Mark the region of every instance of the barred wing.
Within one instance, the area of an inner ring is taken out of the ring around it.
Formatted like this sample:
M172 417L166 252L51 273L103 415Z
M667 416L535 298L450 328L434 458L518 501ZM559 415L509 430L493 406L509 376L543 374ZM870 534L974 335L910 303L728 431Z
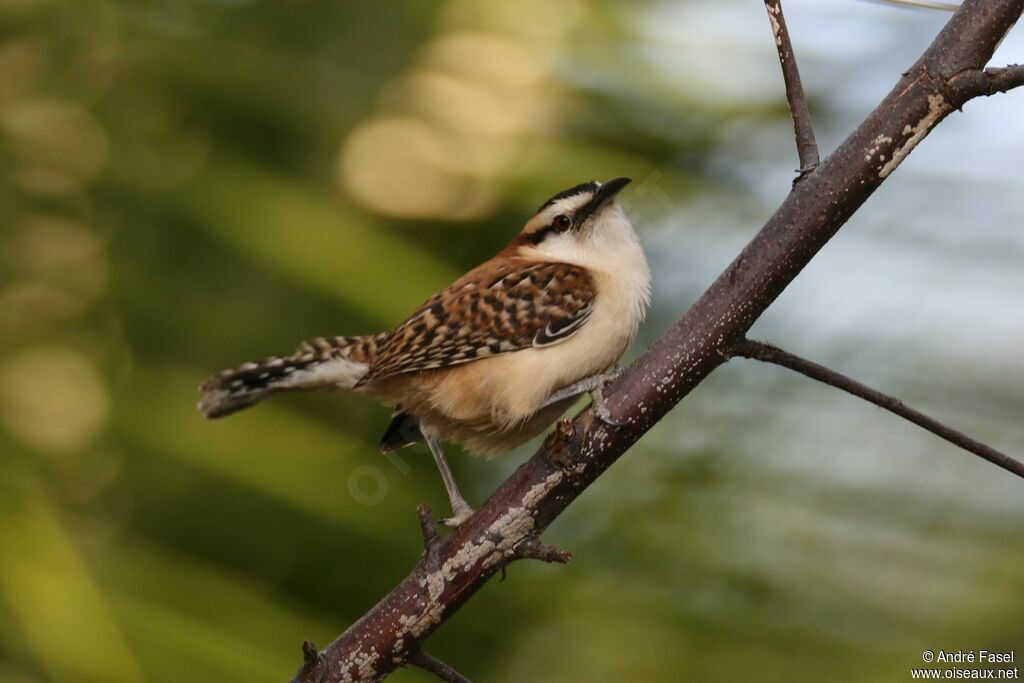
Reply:
M569 339L584 326L593 310L596 291L593 280L584 269L564 263L542 263L512 257L492 260L475 269L429 300L408 319L388 335L378 347L375 360L361 384L405 373L447 367L524 349L550 346Z

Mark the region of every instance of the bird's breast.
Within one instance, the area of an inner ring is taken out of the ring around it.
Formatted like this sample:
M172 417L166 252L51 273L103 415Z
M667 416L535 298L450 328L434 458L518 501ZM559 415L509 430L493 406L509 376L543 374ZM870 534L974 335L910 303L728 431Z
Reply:
M578 264L588 269L596 288L593 311L580 329L565 341L539 348L527 348L450 367L406 374L365 389L420 419L421 425L438 436L460 442L475 452L496 453L531 438L554 420L572 401L537 412L552 393L580 380L605 371L619 361L632 342L645 315L649 300L650 274L639 244L630 230L628 237L590 254L592 261Z
M551 346L525 349L447 369L425 386L431 408L455 420L472 421L488 419L498 428L507 429L527 421L552 393L582 379L605 371L619 360L632 342L645 313L648 295L646 282L623 282L615 277L595 274L598 289L593 312L585 324L569 339Z

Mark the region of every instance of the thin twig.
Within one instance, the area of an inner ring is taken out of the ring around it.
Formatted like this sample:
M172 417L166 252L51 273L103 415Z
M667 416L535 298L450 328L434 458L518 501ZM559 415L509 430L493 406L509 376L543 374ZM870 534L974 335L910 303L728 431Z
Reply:
M1007 91L1017 87L1024 86L1024 65L1018 64L1014 64L1003 67L995 67L987 69L983 72L989 81L989 89L987 93L989 95Z
M303 658L303 664L296 676L308 681L320 681L322 677L321 667L322 663L321 656L318 649L314 643L308 640L303 642L302 646Z
M438 531L437 523L432 513L431 507L427 504L422 504L417 507L417 513L419 520L424 546L423 556L425 560L433 562L436 561L436 553L440 538Z
M553 545L545 544L536 538L532 538L516 547L515 552L515 557L519 559L534 559L549 563L569 564L572 559L572 553Z
M797 63L782 9L781 0L764 0L772 28L784 79L787 98L793 121L800 166L798 181L815 169L819 163L819 153L807 104L800 77Z
M882 393L821 365L805 359L763 342L744 340L732 348L732 355L753 359L781 366L859 397L910 421L940 437L1024 479L1024 463L981 443L950 427L907 406L900 400Z
M420 650L410 659L410 663L424 670L434 674L440 679L449 683L472 683L469 679L462 675L449 665L422 650Z
M433 517L431 507L427 504L422 504L417 507L417 513L419 520L425 547L429 547L435 544L439 538L437 524L435 518Z
M946 2L935 0L866 0L875 4L892 4L921 9L933 9L952 12L957 10L961 6L958 3Z
M1005 92L1018 87L1024 86L1024 65L1009 65L1005 67L995 67L982 70L968 70L958 74L950 80L949 87L965 98L988 96Z

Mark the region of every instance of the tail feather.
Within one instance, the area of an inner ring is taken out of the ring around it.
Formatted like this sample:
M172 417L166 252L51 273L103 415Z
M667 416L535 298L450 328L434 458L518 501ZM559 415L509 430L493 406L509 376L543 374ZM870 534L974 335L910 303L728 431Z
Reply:
M318 338L301 344L292 355L271 357L227 370L204 381L200 388L203 395L197 406L206 418L223 417L253 405L275 393L294 390L308 390L351 389L367 372L383 335L370 335L362 337L346 337Z

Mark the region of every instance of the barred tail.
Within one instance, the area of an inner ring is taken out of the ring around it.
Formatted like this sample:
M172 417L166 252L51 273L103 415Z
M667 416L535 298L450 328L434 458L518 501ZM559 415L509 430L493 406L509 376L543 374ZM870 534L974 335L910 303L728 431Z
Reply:
M203 395L197 406L206 418L222 417L253 405L271 395L282 391L350 389L366 374L373 360L378 343L383 340L384 334L359 337L318 338L301 344L292 355L276 356L244 364L237 368L225 371L204 381L200 388Z

